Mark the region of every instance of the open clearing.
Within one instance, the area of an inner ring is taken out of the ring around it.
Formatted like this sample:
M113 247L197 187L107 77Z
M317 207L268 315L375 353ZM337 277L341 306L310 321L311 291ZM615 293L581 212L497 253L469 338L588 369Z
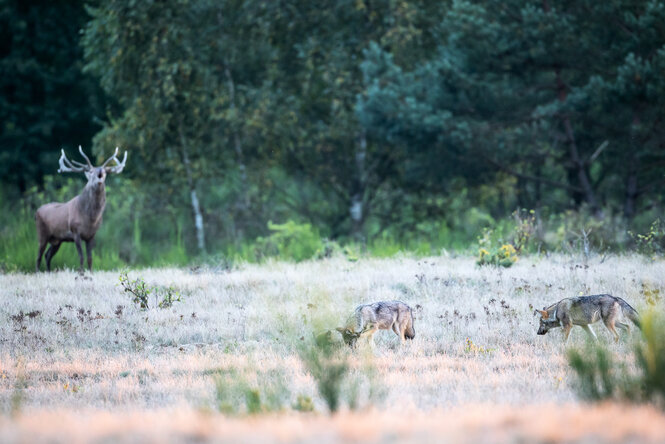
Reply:
M142 278L150 285L173 286L184 299L169 308L158 308L159 297L149 296L149 309L141 310L119 284L119 272L96 272L85 280L70 272L0 275L0 442L163 440L262 441L447 441L488 442L507 441L664 442L665 415L649 406L583 405L574 393L575 376L567 364L560 330L536 337L538 321L529 304L539 308L565 297L583 294L610 293L624 298L639 311L645 310L649 298L663 310L665 264L631 256L582 259L565 256L523 258L510 269L474 266L474 259L449 257L346 260L342 258L296 264L243 265L233 270L195 269L150 269L129 271L130 279ZM297 351L323 324L331 329L342 323L359 303L398 298L414 307L416 338L401 347L393 332L378 332L374 349L357 350L349 355L350 377L360 380L355 411L344 404L340 413L330 417L314 380ZM226 386L237 384L255 390L271 411L257 415L245 415L243 399L230 397L235 414L220 413L219 375ZM618 358L629 354L636 332L614 344L608 331L600 323L594 328L601 341L610 343ZM584 330L575 327L568 346L580 346L586 341ZM295 408L299 397L312 399L314 412L304 413Z

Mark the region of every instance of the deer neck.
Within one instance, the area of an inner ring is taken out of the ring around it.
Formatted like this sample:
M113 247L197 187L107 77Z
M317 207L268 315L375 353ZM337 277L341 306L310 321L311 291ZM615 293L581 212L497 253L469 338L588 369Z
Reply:
M87 185L79 196L79 208L82 214L91 221L97 221L102 214L105 206L105 185L103 183L95 185Z

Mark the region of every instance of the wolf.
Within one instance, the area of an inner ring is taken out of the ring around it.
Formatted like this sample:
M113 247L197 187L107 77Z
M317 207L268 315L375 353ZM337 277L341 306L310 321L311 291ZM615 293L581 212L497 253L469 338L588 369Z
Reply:
M614 336L616 342L620 339L615 327L618 327L629 332L631 327L627 324L619 321L621 317L627 317L640 329L640 324L638 312L621 298L606 294L594 295L566 298L534 312L541 315L540 324L537 334L543 335L553 328L563 327L564 335L564 344L567 340L573 325L578 325L585 329L590 336L597 340L596 336L590 325L602 319L603 323Z
M361 305L356 308L353 315L348 318L345 326L336 328L341 335L345 343L353 347L361 336L366 336L368 340L372 340L374 335L379 329L392 330L399 336L401 342L403 343L405 339L411 339L415 338L414 320L411 307L403 302L399 301L380 301L375 303Z

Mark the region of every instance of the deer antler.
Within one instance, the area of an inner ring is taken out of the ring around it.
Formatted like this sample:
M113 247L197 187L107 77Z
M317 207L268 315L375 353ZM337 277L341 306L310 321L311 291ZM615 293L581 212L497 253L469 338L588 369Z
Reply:
M120 173L124 169L127 156L127 151L125 151L124 156L122 162L118 160L117 156L119 148L116 147L114 154L103 163L102 167L109 173ZM105 166L112 160L116 163L116 166L110 167Z
M88 159L83 152L79 145L79 149L88 162L88 165L85 165L79 162L75 161L70 161L66 156L63 149L61 149L61 156L59 162L60 167L58 170L59 173L66 172L84 172L89 170L93 168Z
M82 156L83 157L84 157L86 161L88 166L90 169L94 168L94 167L87 156L85 154L83 151L81 146L79 144L79 151Z

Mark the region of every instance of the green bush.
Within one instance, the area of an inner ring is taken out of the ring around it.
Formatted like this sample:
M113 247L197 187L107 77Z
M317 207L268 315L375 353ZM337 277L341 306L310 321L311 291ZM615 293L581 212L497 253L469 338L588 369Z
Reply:
M568 353L568 359L569 363L576 373L578 381L576 387L580 395L585 399L593 401L599 401L609 399L622 400L634 402L651 402L665 410L665 319L663 315L652 310L641 318L642 332L642 341L636 343L633 349L633 357L637 368L635 372L625 363L617 361L605 346L596 344L588 344L584 350L571 349Z
M252 415L283 410L289 396L289 392L284 384L285 376L277 371L260 372L255 374L256 382L250 382L250 375L234 369L218 370L214 377L217 408L220 412L230 415L236 415L247 414Z
M344 405L353 410L369 406L384 395L383 389L378 383L374 366L372 361L373 356L369 350L358 349L352 350L342 343L336 332L328 330L317 335L311 335L310 340L300 341L297 348L300 357L304 365L316 382L318 393L324 401L330 413L335 413ZM352 361L352 355L360 358L360 365L354 365ZM320 325L316 320L312 325Z
M314 404L312 399L308 396L302 395L298 395L296 401L293 405L292 408L297 411L304 412L314 412Z
M336 347L334 342L319 340L315 343L300 347L299 352L300 356L306 367L316 381L318 391L328 407L331 414L339 410L344 393L344 383L350 370L346 351Z
M132 298L132 302L141 309L145 310L149 308L149 296L155 290L150 286L140 277L134 280L129 279L127 271L121 271L119 278L119 282L124 292L129 293Z
M636 251L653 259L658 257L662 257L665 250L665 225L659 217L651 225L646 233L642 234L628 231L635 245Z
M261 237L257 238L255 246L257 258L272 257L276 257L283 260L290 260L298 262L313 258L317 252L323 250L324 246L323 242L317 231L309 224L299 224L290 220L285 223L279 225L268 221L268 227L272 233L267 238Z
M149 309L149 298L151 294L155 296L155 301L157 306L162 309L168 308L172 307L173 303L182 301L182 297L175 287L171 286L153 286L149 285L140 277L134 280L129 279L127 270L122 270L119 277L119 282L124 292L131 294L133 303L143 310ZM158 300L161 296L161 301Z

